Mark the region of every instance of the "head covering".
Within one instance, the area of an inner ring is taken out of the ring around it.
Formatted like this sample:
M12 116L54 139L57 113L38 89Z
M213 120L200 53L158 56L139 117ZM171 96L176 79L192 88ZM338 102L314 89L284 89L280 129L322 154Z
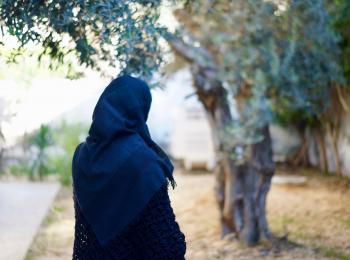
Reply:
M102 245L107 243L127 226L146 206L151 197L161 186L168 179L174 189L176 183L172 175L174 167L165 152L152 140L146 123L152 100L151 92L146 82L128 75L124 75L113 80L105 89L100 97L94 110L89 134L85 141L78 145L73 156L72 169L74 193L81 211L89 223L97 238Z

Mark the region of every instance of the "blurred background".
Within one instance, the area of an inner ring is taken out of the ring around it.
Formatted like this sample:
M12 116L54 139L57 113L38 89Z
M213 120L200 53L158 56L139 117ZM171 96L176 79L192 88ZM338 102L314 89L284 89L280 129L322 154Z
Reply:
M126 73L142 78L149 84L152 94L152 106L147 123L153 139L167 151L176 167L174 173L178 186L169 191L178 222L186 236L187 248L186 259L350 259L350 89L350 1L302 0L167 1L149 0L70 2L54 0L50 1L5 1L0 3L0 259L71 259L74 234L71 165L75 147L87 137L93 110L102 91L116 75Z

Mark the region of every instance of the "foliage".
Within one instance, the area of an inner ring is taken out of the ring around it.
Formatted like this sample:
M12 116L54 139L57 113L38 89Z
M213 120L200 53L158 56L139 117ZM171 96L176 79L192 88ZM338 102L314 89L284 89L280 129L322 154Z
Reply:
M209 52L214 58L217 73L216 77L222 82L230 95L228 99L237 101L237 113L233 125L227 125L229 145L244 147L260 141L259 128L279 118L285 120L298 120L298 125L311 123L325 111L329 104L331 87L334 82L343 83L342 71L339 61L340 52L339 45L340 38L331 27L331 20L325 5L325 0L284 0L276 1L246 0L226 1L195 0L191 1L169 1L173 4L179 2L184 3L176 12L180 25L174 37L186 43L196 60L204 64L210 62L200 53ZM63 63L67 55L73 52L81 63L101 71L108 65L120 67L124 73L129 73L149 79L162 63L163 49L159 45L161 35L167 37L169 32L158 23L161 0L95 1L22 1L6 0L1 2L0 11L1 30L17 37L23 47L28 43L43 44L44 53ZM340 21L347 22L338 18L337 28L342 28L345 33L347 28Z
M331 89L334 82L343 83L342 71L339 62L340 50L338 46L340 38L331 27L331 20L323 0L315 0L268 1L254 0L219 1L196 0L186 2L183 8L177 11L177 17L181 23L185 25L182 29L185 36L190 35L191 39L187 43L209 51L216 62L219 78L223 83L229 94L229 99L236 99L236 116L232 125L228 125L226 129L228 133L226 143L233 147L244 147L257 142L263 138L258 134L261 127L277 119L294 120L301 124L310 124L329 107Z
M16 164L10 166L10 172L14 175L28 175L31 180L35 180L38 179L43 180L44 177L50 174L56 174L63 185L71 185L71 166L73 154L77 145L84 139L87 133L86 127L81 123L69 124L64 121L62 121L60 125L54 128L52 128L47 125L43 125L31 135L25 137L25 155L23 159Z
M62 185L69 186L72 182L71 171L69 162L70 163L71 162L70 157L69 159L67 155L57 155L51 157L49 162L52 167L54 171L58 176L59 180Z
M68 124L67 122L63 121L60 126L55 129L53 133L53 137L60 151L51 156L50 160L50 164L55 173L59 174L60 181L64 185L71 185L71 169L72 159L75 149L79 143L83 140L87 133L87 129L86 126L80 123L72 124Z
M334 2L330 8L334 16L333 23L334 27L339 33L342 37L340 43L340 48L342 49L341 62L345 77L348 83L350 82L350 33L349 29L350 21L350 1L346 0L338 0Z
M10 172L12 175L17 176L25 175L25 174L30 176L31 174L31 170L27 163L17 163L19 164L14 164L9 167Z
M38 131L34 132L28 139L29 158L28 165L28 171L30 179L34 179L38 178L42 180L44 176L50 174L50 169L48 165L48 153L47 151L49 147L53 146L54 142L53 142L51 130L48 125L41 125Z
M11 79L17 82L22 81L28 85L34 77L42 76L46 76L50 77L54 76L59 77L65 77L69 79L77 79L83 76L82 68L77 65L76 58L73 54L65 57L66 62L63 64L53 61L48 55L42 56L40 61L36 58L43 52L43 48L39 46L36 46L30 49L23 49L20 55L13 57L14 49L0 45L0 79ZM27 65L31 63L31 67ZM50 70L47 69L49 66Z
M49 1L26 1L4 0L0 2L0 26L3 36L7 34L14 36L19 40L20 44L14 55L20 54L23 46L30 44L41 44L44 48L38 59L43 55L47 55L60 63L67 63L66 57L73 52L78 58L80 63L101 71L108 65L113 67L120 66L124 73L133 73L148 79L162 62L162 54L160 56L159 35L163 29L158 23L158 7L161 0L152 0L106 1L102 0L94 1L65 1L61 0Z

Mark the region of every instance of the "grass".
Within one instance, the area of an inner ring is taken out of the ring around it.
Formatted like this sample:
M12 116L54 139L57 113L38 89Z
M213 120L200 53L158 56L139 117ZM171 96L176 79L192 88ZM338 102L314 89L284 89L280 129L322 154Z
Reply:
M281 221L282 225L286 226L287 225L295 223L296 221L293 217L285 216L283 216L280 221Z
M343 224L349 229L350 229L350 218L348 219L343 220Z
M350 254L343 254L339 249L328 247L323 245L321 246L315 247L325 256L332 259L345 260L350 260Z
M350 254L343 253L342 250L336 247L332 247L325 244L314 243L319 240L319 236L312 236L304 232L300 232L292 231L290 235L291 235L291 240L304 241L310 241L310 247L319 252L324 256L331 259L344 260L350 260ZM294 219L292 218L284 217L281 222L287 224L291 224L296 223ZM346 224L350 224L347 221Z

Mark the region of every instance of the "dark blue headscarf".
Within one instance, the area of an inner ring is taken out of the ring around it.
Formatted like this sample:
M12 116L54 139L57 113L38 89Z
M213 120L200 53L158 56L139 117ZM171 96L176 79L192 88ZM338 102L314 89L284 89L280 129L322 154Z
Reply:
M173 188L176 184L172 176L174 167L165 152L152 140L146 124L152 100L151 92L147 84L142 80L126 75L114 79L106 88L99 99L93 113L93 119L87 139L77 147L73 157L72 169L73 173L73 188L80 208L102 245L106 244L125 228L147 204L152 196L168 178Z

